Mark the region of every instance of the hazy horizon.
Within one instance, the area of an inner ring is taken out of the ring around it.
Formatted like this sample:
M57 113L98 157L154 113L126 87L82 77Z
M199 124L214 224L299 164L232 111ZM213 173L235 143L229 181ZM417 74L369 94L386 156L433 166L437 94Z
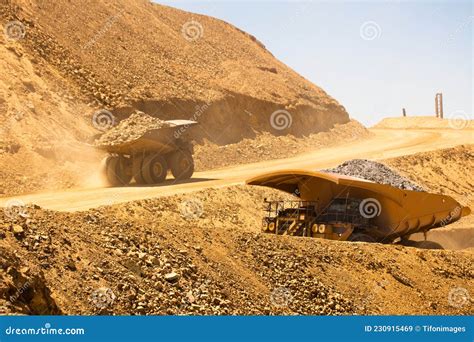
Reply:
M462 111L467 118L473 119L473 70L472 66L473 48L473 6L471 1L428 2L424 1L404 2L397 1L361 2L281 1L277 2L263 1L202 1L156 1L163 4L195 13L208 15L224 20L255 36L274 56L312 82L319 86L343 105L352 117L369 126L374 124L384 117L401 115L402 107L406 108L408 116L434 115L434 97L437 92L443 92L445 117Z

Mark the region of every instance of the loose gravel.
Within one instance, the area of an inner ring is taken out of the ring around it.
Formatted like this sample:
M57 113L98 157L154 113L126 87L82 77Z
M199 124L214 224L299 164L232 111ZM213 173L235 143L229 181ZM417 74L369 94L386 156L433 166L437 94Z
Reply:
M412 182L391 169L384 164L373 161L362 159L354 159L345 162L334 168L322 170L320 171L335 173L348 176L351 176L367 180L382 184L390 185L404 190L425 191L422 187L417 184Z

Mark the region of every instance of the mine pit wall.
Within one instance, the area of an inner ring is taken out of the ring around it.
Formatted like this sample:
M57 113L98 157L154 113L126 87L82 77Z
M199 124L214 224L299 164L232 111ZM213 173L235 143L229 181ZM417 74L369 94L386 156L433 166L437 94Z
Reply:
M239 94L233 94L222 99L210 102L175 99L167 101L159 100L144 100L135 102L129 106L118 108L113 111L118 120L126 119L134 110L139 110L164 120L181 119L198 121L200 125L193 131L193 136L199 144L206 139L211 142L222 145L235 143L245 138L255 138L257 133L269 132L275 135L285 135L289 134L299 137L331 129L336 124L342 124L351 121L344 107L334 104L327 106L321 106L313 104L295 105L284 105L262 100ZM275 114L275 120L271 121L272 113L278 111L284 111L288 113Z

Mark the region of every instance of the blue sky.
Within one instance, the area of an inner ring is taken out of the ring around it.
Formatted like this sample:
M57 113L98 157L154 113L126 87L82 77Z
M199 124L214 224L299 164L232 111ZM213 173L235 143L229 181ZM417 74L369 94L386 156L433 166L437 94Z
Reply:
M274 1L158 1L158 2L188 11L212 16L228 22L254 35L280 60L308 79L321 87L345 106L351 116L367 125L374 124L384 117L400 115L402 106L406 108L408 115L431 115L434 111L434 97L437 92L443 92L445 116L457 111L463 111L473 120L473 34L474 14L472 1Z

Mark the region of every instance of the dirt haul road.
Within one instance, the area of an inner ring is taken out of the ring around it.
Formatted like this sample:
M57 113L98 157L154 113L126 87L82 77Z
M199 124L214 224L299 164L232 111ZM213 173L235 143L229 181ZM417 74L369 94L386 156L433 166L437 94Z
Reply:
M429 151L473 142L473 130L437 129L402 130L390 129L371 129L373 136L350 144L321 149L308 153L300 154L290 158L247 164L220 169L200 172L196 172L191 180L185 183L178 183L171 179L158 186L135 186L111 188L93 188L69 190L61 192L32 194L7 198L0 198L0 206L5 206L8 201L13 199L36 204L43 208L61 211L77 211L110 204L190 192L206 188L242 184L246 179L261 173L281 169L304 169L311 170L332 167L347 160L356 158L377 159L382 159L402 156L419 152ZM91 170L91 174L96 171Z

